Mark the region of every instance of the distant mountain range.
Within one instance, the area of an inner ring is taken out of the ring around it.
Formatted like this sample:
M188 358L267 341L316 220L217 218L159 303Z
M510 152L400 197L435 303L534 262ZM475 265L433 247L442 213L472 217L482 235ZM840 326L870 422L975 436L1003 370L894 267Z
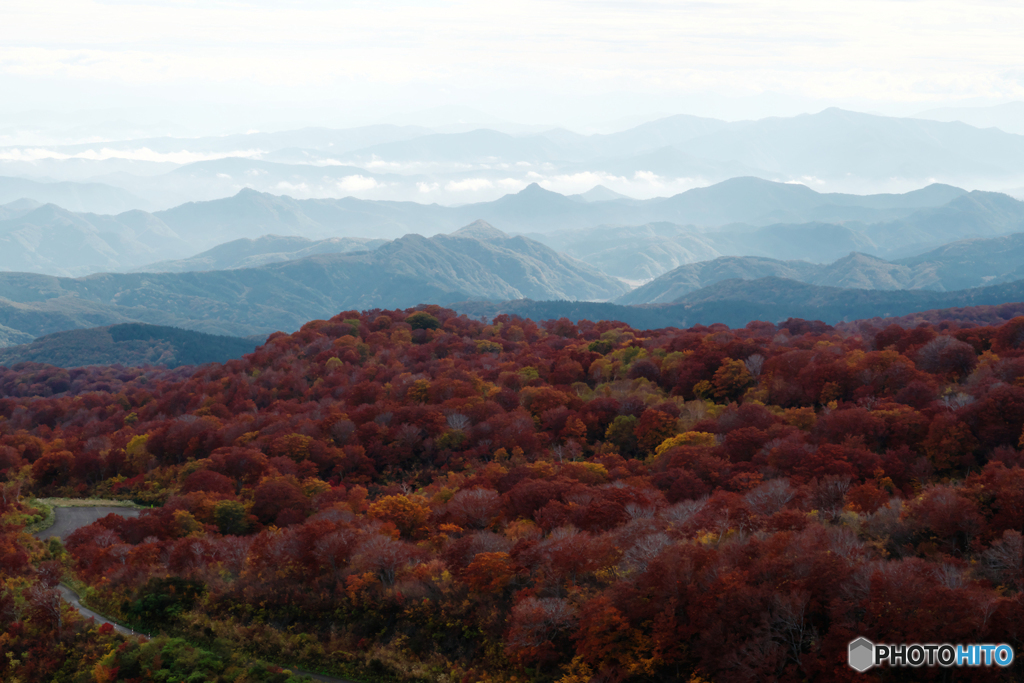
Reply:
M73 212L90 212L114 214L134 209L150 208L152 204L147 200L141 198L122 188L99 182L46 182L17 177L0 177L0 205L27 199L38 204L53 203Z
M742 326L753 320L779 321L791 317L834 323L876 317L897 317L923 310L998 304L1024 301L1024 280L987 287L949 292L939 292L920 290L881 290L847 289L806 284L782 278L768 277L755 280L726 280L689 294L676 304L684 309L679 315L686 325L720 322L733 327Z
M450 232L479 218L510 232L521 232L626 280L646 280L678 265L728 254L829 261L855 250L886 256L897 253L903 257L957 239L1011 232L1024 224L1024 204L1004 195L965 191L937 184L901 195L820 194L806 187L751 178L737 178L706 188L691 190L666 199L640 201L628 199L561 195L534 185L494 201L454 207L348 198L300 200L245 190L227 199L190 203L155 213L132 211L113 216L73 213L52 205L37 206L27 201L0 207L0 268L72 276L97 272L135 270L156 262L180 260L229 242L264 235L282 235L317 240L336 238L391 239L412 233L426 235ZM340 251L354 247L355 242L332 244ZM808 223L826 218L843 224ZM625 230L600 226L644 226ZM780 216L798 223L779 224Z
M387 240L359 238L333 238L315 241L300 237L285 237L274 235L266 235L256 239L239 239L226 243L187 259L157 262L135 269L140 272L179 272L225 270L256 267L266 264L300 259L319 254L370 251L386 244Z
M486 319L505 313L538 320L566 317L572 320L619 320L640 328L683 327L720 323L736 328L757 320L777 322L792 318L823 321L830 324L861 319L899 317L930 310L982 306L998 306L1011 302L1024 302L1024 280L988 287L950 292L915 290L866 290L819 286L779 277L766 277L753 280L728 279L690 293L674 303L649 305L626 305L611 303L553 301L461 302L454 304L455 310Z
M536 239L556 249L588 263L608 274L631 281L650 280L680 265L710 260L721 255L712 238L692 228L666 222L660 222L636 226L605 226L556 232L545 235L530 234Z
M917 256L892 262L861 253L853 253L830 264L819 264L796 260L785 261L760 257L724 257L680 266L618 298L617 303L629 304L668 303L683 300L688 294L725 280L736 279L751 280L770 276L786 278L811 284L844 288L892 290L907 289L921 289L943 291L961 290L1024 279L1024 232L996 238L965 240L952 243Z
M856 254L829 269L802 262L771 262L765 259L722 259L688 271L696 283L677 278L672 302L639 306L594 302L625 294L625 285L525 237L511 237L480 221L452 234L427 238L412 234L371 251L320 255L257 267L203 272L104 274L75 279L18 273L0 274L0 337L10 344L58 331L138 321L237 336L264 335L275 330L293 331L310 319L330 317L346 309L403 308L426 302L454 306L465 313L485 317L506 311L533 318L615 319L646 328L718 323L741 327L751 320L779 321L791 317L835 322L865 318L899 316L930 309L1001 304L1024 301L1024 278L991 286L945 292L916 289L874 289L830 287L772 275L750 281L737 278L713 281L719 275L777 273L811 279L829 271L842 274L844 284L854 285L871 276L873 286L892 284L920 266L890 263ZM938 277L994 245L980 241L938 251L917 274ZM1021 235L1005 241L1007 250L1019 247Z
M0 221L4 221L16 218L25 214L41 206L42 204L33 200L24 198L0 205Z
M105 365L120 364L125 366L162 365L172 368L184 365L199 365L213 362L222 363L254 351L258 344L252 340L206 334L187 330L134 323L104 327L66 331L43 336L27 344L0 349L0 365L10 367L23 362L43 363L67 368L91 365Z
M950 122L959 121L978 128L998 128L1003 131L1009 133L1024 135L1024 102L1017 101L986 107L957 107L933 109L918 114L916 118Z
M386 125L347 130L314 129L193 139L158 138L34 149L0 149L0 346L18 345L57 331L144 323L238 336L261 335L345 310L457 303L467 311L515 310L628 319L643 327L815 316L828 321L911 313L928 308L1001 304L1024 299L1024 203L1008 195L956 187L1024 187L1024 135L961 123L877 116L832 109L811 115L736 122L676 115L608 135L582 135L565 130L463 128L443 130ZM92 333L57 347L69 348L88 338L103 348L120 343ZM1016 115L1018 106L984 114L1002 120Z
M629 287L581 262L562 255L535 241L507 235L482 222L476 222L451 235L439 235L429 238L411 234L370 251L324 254L259 267L203 272L118 274L99 274L77 279L20 273L0 273L0 325L34 337L62 330L136 321L239 336L294 330L307 320L332 316L345 309L410 307L423 302L444 304L474 298L501 300L521 298L607 300L624 294Z
M137 321L236 336L264 335L277 329L291 332L310 319L327 318L347 309L402 308L426 302L450 305L471 316L490 317L505 312L532 318L615 319L645 328L720 323L735 327L757 320L778 321L794 317L834 323L866 318L902 316L927 310L1024 302L1024 279L991 286L945 292L927 290L839 288L772 276L752 280L724 279L676 297L672 303L634 305L566 300L606 298L625 291L625 286L526 238L508 236L481 222L451 235L407 236L372 251L320 255L258 267L208 272L107 274L74 279L17 273L0 275L0 342L12 345L58 331ZM774 268L805 277L820 265L792 263L761 263L767 273ZM864 272L863 259L854 255L848 263L850 272ZM106 338L70 337L107 348ZM722 259L715 267L729 275L728 259ZM733 264L741 273L752 264Z
M901 258L919 254L951 242L971 238L982 238L1024 231L1024 203L1003 194L974 191L970 193L944 186L931 186L918 192L905 195L863 197L865 201L887 202L893 210L902 199L906 215L898 219L876 223L864 223L860 221L785 223L762 225L728 225L715 229L700 230L671 223L652 223L640 226L607 226L534 235L538 240L618 277L635 281L650 279L675 267L714 259L719 256L750 256L783 260L803 260L826 264L856 251L887 258ZM758 186L766 182L749 179L737 179L714 186L722 195L720 203L728 206L730 196L722 190L735 185L735 203L742 203L743 186ZM910 210L912 204L949 199L946 204ZM840 204L828 204L826 209L833 212L844 209ZM804 205L805 216L812 216L817 207ZM798 211L793 208L787 210L791 215Z
M602 159L601 169L620 177L635 172L628 158L665 149L681 153L670 168L659 169L670 177L708 176L708 171L718 171L718 178L744 174L741 168L770 179L814 179L820 182L874 183L883 178L964 180L968 177L1019 177L1024 171L1024 137L993 129L979 129L964 124L871 115L831 108L815 114L750 121L730 122L676 115L616 134L584 136L561 130L516 137L484 130L444 135L440 134L383 143L341 155L339 161L357 166L373 163L395 165L426 161L477 166L519 162L562 164Z
M0 175L72 181L80 185L60 191L74 194L58 202L48 181L25 187L16 196L0 193L0 203L24 197L78 211L115 212L126 209L168 208L185 202L231 197L244 188L299 197L357 196L370 199L435 202L453 205L490 200L535 180L560 189L586 178L632 196L649 197L744 175L862 194L904 190L934 182L994 189L1024 185L1024 135L988 127L993 120L1010 121L1017 113L1008 109L970 120L982 127L956 122L877 116L832 108L815 114L730 122L684 115L672 116L608 135L584 135L561 129L514 135L485 128L446 133L413 126L374 126L340 131L320 128L191 139L157 138L59 146L44 149L0 148ZM934 112L932 118L950 118Z
M152 214L134 210L115 215L73 213L54 204L37 205L23 200L0 207L0 270L37 272L61 275L81 275L98 272L119 270L157 260L166 255L184 256L195 252L189 242L181 238L164 222Z

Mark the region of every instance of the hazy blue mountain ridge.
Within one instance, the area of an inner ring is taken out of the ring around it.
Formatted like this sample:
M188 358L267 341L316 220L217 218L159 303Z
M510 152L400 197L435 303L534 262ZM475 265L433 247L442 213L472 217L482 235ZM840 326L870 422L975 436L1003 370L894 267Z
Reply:
M768 276L780 277L815 285L857 289L954 291L1016 281L1024 278L1024 232L996 238L958 241L917 256L897 261L888 261L863 253L852 253L829 264L820 264L797 260L786 261L761 257L742 257L730 256L680 266L618 298L616 303L629 304L666 303L681 301L692 292L732 279L751 280Z
M74 212L92 212L114 214L131 209L148 208L152 205L148 200L141 198L122 188L98 182L46 182L18 177L0 177L0 204L8 204L17 200L29 199L39 203L52 203Z
M0 221L16 218L42 206L42 203L29 199L23 198L4 204L0 205Z
M0 203L22 197L59 204L70 210L114 212L130 208L172 207L183 202L224 198L243 188L306 197L358 196L397 201L428 199L451 205L494 198L501 188L538 180L557 183L588 173L611 188L650 197L660 187L706 185L740 175L862 194L921 186L935 179L948 184L997 189L1024 184L1024 136L992 128L977 128L961 123L871 115L831 108L815 114L731 122L676 115L608 135L583 135L560 129L514 135L484 128L449 134L418 127L376 126L344 130L318 128L191 139L156 138L51 147L38 159L17 148L0 148L0 174L77 182L65 188L18 179L23 189L6 199L0 182ZM811 216L776 215L766 222L833 221L841 217L825 212ZM890 212L861 210L861 215L844 219L872 222L900 217ZM701 222L667 215L651 216L639 221Z
M904 257L967 237L997 235L1024 229L1024 204L1002 194L973 192L936 184L904 195L851 195L818 193L808 187L748 178L738 178L664 199L646 201L615 199L585 201L546 190L535 184L498 200L455 207L357 199L297 199L245 190L225 199L189 203L161 212L129 211L117 215L75 214L52 207L40 207L0 220L0 241L7 245L6 255L0 254L0 268L73 276L92 272L133 270L158 262L191 257L229 242L265 235L284 235L316 240L336 238L391 239L414 233L428 236L450 232L480 218L511 233L525 233L613 275L635 282L652 278L681 264L730 254L829 262L856 250L884 257ZM868 224L859 221L868 211L903 216L888 222ZM811 222L809 218L824 211L836 217L837 223ZM771 218L780 215L795 216L800 223L772 223ZM637 228L665 223L695 227ZM260 263L256 261L212 267L236 267Z
M371 250L386 244L388 240L374 240L362 238L331 238L313 241L308 238L265 235L255 239L244 238L225 243L187 259L152 263L135 269L140 272L173 272L227 270L260 266L270 263L299 259L318 254Z
M163 255L181 256L190 252L192 247L165 224L150 214L140 211L129 211L115 216L95 214L75 214L53 204L46 204L0 221L0 270L28 271L67 275L78 275L108 270L118 270L151 261Z
M970 177L1008 177L1020 174L1024 150L1024 136L1007 133L997 129L980 129L958 122L939 122L920 119L887 117L830 108L818 113L737 123L690 140L682 148L686 151L709 160L734 161L796 178L834 179L844 177L946 178L953 182Z
M852 252L867 253L880 258L901 258L927 251L955 241L979 236L990 237L1024 230L1024 203L1002 194L964 191L943 186L933 186L905 195L860 198L863 204L890 205L905 204L907 215L897 220L871 224L852 221L837 223L807 222L763 225L739 224L701 230L695 227L665 226L646 235L638 228L605 226L595 229L556 232L538 239L617 276L632 280L642 280L657 276L675 266L712 259L718 256L753 256L783 260L803 260L819 263L830 263ZM796 189L793 204L809 212L807 202L821 197ZM910 208L930 201L941 201L951 196L952 200L939 207ZM758 202L762 208L779 196L768 195L768 199ZM754 181L755 188L765 181Z
M535 234L529 235L557 250L579 259L610 275L632 281L650 280L683 264L711 260L721 255L706 236L691 226L686 227L662 222L636 226L601 226L593 228L562 231L541 235Z
M135 321L238 336L296 329L307 320L332 316L340 310L412 306L425 302L444 304L474 298L502 300L520 298L528 293L539 298L611 299L626 292L628 287L588 266L523 237L511 237L480 222L454 235L429 238L411 234L370 251L342 254L325 254L253 268L221 271L170 273L103 273L81 278L63 278L25 273L0 273L0 325L35 337L63 330Z

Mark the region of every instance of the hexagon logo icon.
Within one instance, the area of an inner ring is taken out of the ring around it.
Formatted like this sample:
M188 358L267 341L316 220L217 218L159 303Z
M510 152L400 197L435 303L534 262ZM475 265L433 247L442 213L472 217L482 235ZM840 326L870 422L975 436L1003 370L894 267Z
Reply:
M865 638L861 637L849 643L848 659L849 665L858 672L864 672L873 666L874 652L874 644Z

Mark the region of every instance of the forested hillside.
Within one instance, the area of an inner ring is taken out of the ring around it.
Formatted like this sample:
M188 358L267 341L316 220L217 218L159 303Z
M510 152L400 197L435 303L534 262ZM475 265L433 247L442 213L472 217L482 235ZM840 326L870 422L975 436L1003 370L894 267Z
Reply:
M946 322L909 328L863 324L853 331L805 321L642 331L614 322L532 321L504 316L485 324L432 305L418 310L350 311L271 338L251 355L196 371L63 370L39 364L0 370L0 452L4 507L2 677L7 680L93 680L76 671L107 671L128 657L110 654L108 636L66 626L45 606L56 576L78 573L96 609L174 636L369 678L488 681L648 681L855 680L846 663L847 642L860 635L878 642L1006 642L1021 648L1024 457L1024 317L994 327ZM70 536L65 556L54 543L44 548L19 531L27 510L14 500L19 494L124 497L153 507L132 520L109 517ZM1021 665L1005 670L960 668L959 680L1016 680Z
M468 299L559 299L606 300L624 294L629 288L619 281L539 243L520 236L510 236L479 220L451 234L426 238L412 233L369 252L317 254L301 259L241 269L203 272L159 273L104 273L82 278L59 278L28 273L0 273L0 325L35 337L76 328L102 326L125 322L142 322L232 336L266 335L277 330L294 331L307 321L351 307L362 309L377 306L412 306L424 301L447 304Z
M44 336L28 344L0 349L0 364L10 367L23 362L43 363L68 368L92 365L118 365L131 366L162 365L173 368L183 365L199 365L212 362L224 362L250 352L258 346L256 342L241 338L212 335L176 328L133 323L127 323L106 327L60 332Z

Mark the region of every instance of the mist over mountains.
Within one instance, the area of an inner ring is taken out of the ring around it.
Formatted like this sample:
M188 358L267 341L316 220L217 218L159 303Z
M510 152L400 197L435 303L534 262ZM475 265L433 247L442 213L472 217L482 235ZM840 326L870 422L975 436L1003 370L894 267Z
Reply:
M0 346L22 345L41 335L130 323L142 323L244 337L296 329L309 319L333 316L338 310L407 307L423 303L453 305L478 316L511 309L531 315L598 315L669 325L814 315L830 320L905 314L945 306L1007 303L1024 279L1024 203L1004 193L963 188L949 180L971 178L966 187L1024 182L1024 136L952 122L889 118L830 109L814 115L735 122L688 116L668 117L613 134L583 135L565 130L432 130L424 127L383 125L348 130L312 129L191 139L158 138L63 147L0 150L0 169L49 174L44 179L0 178L0 258Z
M935 184L904 194L858 195L816 192L807 187L752 178L737 178L663 199L624 199L601 187L586 195L565 196L534 185L494 201L455 207L349 198L301 200L244 190L231 198L186 204L154 214L135 210L113 215L78 213L24 199L0 207L0 265L9 272L0 275L0 345L16 345L58 331L139 322L242 337L298 328L305 321L345 309L404 307L425 303L529 301L610 302L628 306L668 303L700 308L699 313L661 313L651 320L711 320L716 314L736 323L744 316L783 315L788 307L832 317L898 315L954 303L910 290L958 291L1024 279L1024 203L1007 196ZM752 281L770 277L776 300L751 302L743 286L722 283ZM857 295L855 306L835 292L875 290L890 294ZM799 302L809 286L823 288L810 308ZM979 303L995 304L1015 289L992 293ZM495 225L532 229L519 236Z
M25 201L56 204L70 211L81 212L118 213L134 209L150 208L151 203L122 188L99 182L46 182L16 177L0 177L0 204L9 204Z
M1024 229L1024 204L1003 194L974 192L937 184L903 194L857 195L816 192L807 187L752 178L735 178L707 188L693 189L665 199L638 200L618 198L603 188L589 195L566 196L532 185L494 201L453 207L350 198L303 200L245 190L225 199L189 203L160 212L130 211L115 215L73 213L51 204L41 206L27 199L0 207L0 268L75 277L103 271L209 269L240 267L316 253L341 252L373 247L408 234L432 235L451 232L479 219L510 233L522 233L629 282L651 279L679 265L727 255L752 255L826 263L856 250L887 258L907 256L959 239L996 236ZM204 256L190 266L167 266L163 262L186 260L230 242L270 235L320 241L319 245L280 247L282 256L227 264Z
M584 135L563 129L513 134L485 128L445 133L419 126L378 125L344 130L317 128L187 139L164 137L69 145L0 148L0 176L19 177L37 182L14 197L0 185L0 204L4 196L50 202L60 193L68 200L54 202L71 209L115 214L128 208L165 209L187 202L229 197L244 188L299 198L354 197L451 205L492 200L536 182L565 195L579 194L600 183L615 192L638 198L665 197L739 176L805 184L823 191L864 194L903 192L936 182L991 191L1024 186L1024 137L1016 130L972 126L961 122L879 116L831 108L815 114L732 122L686 115L672 116L611 134Z

